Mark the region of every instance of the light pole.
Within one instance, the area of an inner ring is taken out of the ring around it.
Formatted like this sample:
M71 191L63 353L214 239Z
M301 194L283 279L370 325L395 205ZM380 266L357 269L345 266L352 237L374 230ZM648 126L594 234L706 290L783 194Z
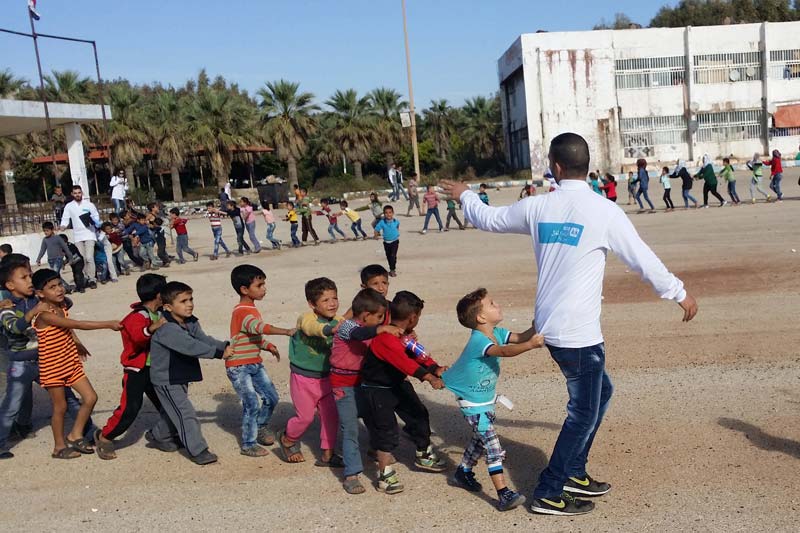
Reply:
M405 45L405 49L407 68L407 73L409 93L409 106L411 126L411 135L414 169L415 173L420 177L419 157L418 150L414 100L412 79L410 57L405 0L401 0L403 19L403 26Z

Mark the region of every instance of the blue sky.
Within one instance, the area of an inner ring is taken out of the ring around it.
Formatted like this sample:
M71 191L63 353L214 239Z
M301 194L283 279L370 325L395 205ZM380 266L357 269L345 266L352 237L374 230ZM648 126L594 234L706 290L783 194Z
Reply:
M98 45L103 78L124 77L136 83L159 81L180 86L204 66L211 76L220 74L253 93L267 81L283 78L299 82L322 102L337 89L356 88L360 94L379 86L393 87L406 96L407 89L400 0L299 0L289 1L193 0L38 0L41 18L36 31L94 39ZM416 107L425 108L431 99L445 98L457 105L470 96L491 93L497 89L496 61L519 34L539 30L562 31L588 29L602 18L612 19L616 11L626 12L633 20L645 24L667 0L572 1L510 0L407 0ZM90 46L39 39L44 71L73 69L94 77L94 66ZM34 81L37 77L31 40L0 33L0 66ZM0 27L29 32L25 0L2 0Z

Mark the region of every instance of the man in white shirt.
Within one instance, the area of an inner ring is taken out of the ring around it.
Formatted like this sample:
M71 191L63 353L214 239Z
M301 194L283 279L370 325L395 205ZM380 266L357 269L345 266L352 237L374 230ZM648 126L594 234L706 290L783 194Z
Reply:
M530 511L543 514L576 515L590 512L595 507L591 501L575 499L574 495L599 496L610 490L611 485L593 480L586 471L588 454L609 402L613 388L605 368L605 350L600 324L602 286L607 251L612 251L654 288L661 298L673 300L684 310L684 321L692 320L697 311L696 301L684 290L683 283L669 271L639 236L629 219L617 205L594 193L585 181L589 170L589 148L584 138L572 133L565 133L552 140L550 147L550 165L559 187L549 194L525 198L510 206L488 207L463 183L441 182L445 191L461 202L466 220L479 229L499 233L530 234L533 240L538 269L538 281L535 310L535 324L538 332L543 334L552 357L566 378L569 397L567 415L547 468L541 473Z
M90 288L96 288L96 268L94 260L94 251L97 240L96 230L101 224L100 216L96 207L88 200L84 200L81 185L74 185L71 194L73 200L65 205L59 230L64 231L71 221L73 230L73 240L84 259L84 273L87 278Z
M395 197L395 201L399 201L400 196L401 192L403 196L408 201L408 197L403 184L404 177L403 176L403 170L402 166L397 166L395 174L394 193Z
M390 186L392 190L389 195L389 201L395 201L399 198L399 194L397 190L397 169L395 164L392 164L388 172L388 179Z
M115 213L121 213L125 208L125 199L128 189L128 182L124 170L120 169L115 176L112 177L110 183L111 193L111 197Z

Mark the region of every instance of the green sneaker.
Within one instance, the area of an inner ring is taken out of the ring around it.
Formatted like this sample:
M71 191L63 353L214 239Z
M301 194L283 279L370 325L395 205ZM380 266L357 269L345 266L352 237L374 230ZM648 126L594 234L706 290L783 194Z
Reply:
M416 451L415 464L420 469L432 472L443 472L446 468L446 464L444 460L437 456L430 444L425 451Z
M401 492L404 490L404 486L400 482L396 472L387 467L383 473L379 477L377 486L378 490L387 494L396 494Z
M592 497L604 495L611 490L610 484L596 481L587 474L583 478L569 477L563 487L563 490L572 494Z
M546 498L542 498L534 499L530 506L531 513L544 514L563 516L569 516L585 514L591 512L594 508L594 503L586 500L577 499L565 491L560 496L552 499Z

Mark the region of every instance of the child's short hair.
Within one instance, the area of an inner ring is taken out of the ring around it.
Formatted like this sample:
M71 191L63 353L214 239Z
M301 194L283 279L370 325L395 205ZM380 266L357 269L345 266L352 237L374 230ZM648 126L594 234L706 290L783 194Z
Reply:
M6 243L5 243L1 245L0 246L0 251L6 255L11 254L13 253L13 249L11 245Z
M231 284L236 293L241 296L241 287L249 287L256 279L266 279L266 275L263 270L256 266L248 264L235 266L231 272Z
M236 205L235 201L232 200L228 200L226 203L227 206L233 206L235 209Z
M598 177L597 173L593 172L590 172L589 174L589 178L593 180L598 178Z
M340 207L345 208L347 208L349 204L348 203L346 200L341 200L339 203Z
M325 277L319 277L321 278L316 278L309 281L305 284L305 296L307 301L314 303L320 298L325 291L330 290L338 291L335 282Z
M158 204L154 202L153 202L146 204L146 208L148 212L154 210L152 209L158 206Z
M210 201L206 203L206 207L208 208L210 207L214 207L214 205L215 205L213 201Z
M6 255L0 259L0 266L4 266L12 264L20 265L25 266L30 266L30 258L23 254L15 253L11 253Z
M294 203L291 201L287 201L286 204L290 210L291 209L294 208Z
M393 212L394 210L392 205L385 205L383 208L383 212L391 211Z
M109 220L114 220L114 219L118 220L128 212L125 210L123 210L118 213L114 212L110 213L109 218Z
M146 219L146 214L142 213L137 213L136 216L137 221Z
M240 197L240 202L244 203L246 205L251 205L250 199L246 197L242 197L241 199Z
M59 273L54 270L47 268L43 268L45 269L40 269L33 273L32 278L33 286L35 290L43 290L46 285L51 281L55 279L60 279Z
M380 293L375 290L370 288L360 290L352 301L352 308L353 316L356 317L365 312L373 314L389 307L389 303Z
M161 291L162 302L165 304L171 304L179 294L188 292L192 294L193 290L189 285L179 281L172 281L167 283L166 283Z
M67 235L62 233L63 234L59 234L59 236L65 243L69 244L69 241Z
M170 214L174 214L176 216L180 216L180 212L179 208L175 207L172 207L169 212Z
M390 312L393 319L400 320L405 320L415 313L419 314L424 307L424 301L410 291L399 291L391 302L390 305Z
M330 199L328 198L323 198L319 200L322 205L329 205L330 203Z
M107 228L112 228L114 227L112 223L107 221L101 224L101 230L105 230Z
M479 188L483 188L484 189L488 188L488 187L486 183L481 183L479 186Z
M6 288L6 284L16 270L21 268L30 269L29 261L26 256L26 261L24 262L15 259L5 260L0 264L0 287ZM13 254L17 256L22 254Z
M136 291L139 298L142 303L146 303L155 300L162 292L165 288L167 284L166 277L162 275L150 273L146 273L138 278L136 284Z
M482 311L482 301L488 293L485 288L480 288L461 298L456 306L457 316L460 324L469 329L476 329L478 325L477 320L477 315Z
M662 171L667 171L665 172L669 173L669 168L665 166L663 168L662 166Z
M362 285L367 285L368 282L374 278L379 276L388 278L389 274L385 267L379 264L372 264L365 267L361 270L360 275Z
M723 159L723 163L730 163L730 158L726 157L724 158Z
M163 224L163 220L159 217L155 217L153 221L153 224L158 227L162 226Z
M52 222L48 221L47 221L42 224L42 229L45 230L53 231L54 229L54 225Z

